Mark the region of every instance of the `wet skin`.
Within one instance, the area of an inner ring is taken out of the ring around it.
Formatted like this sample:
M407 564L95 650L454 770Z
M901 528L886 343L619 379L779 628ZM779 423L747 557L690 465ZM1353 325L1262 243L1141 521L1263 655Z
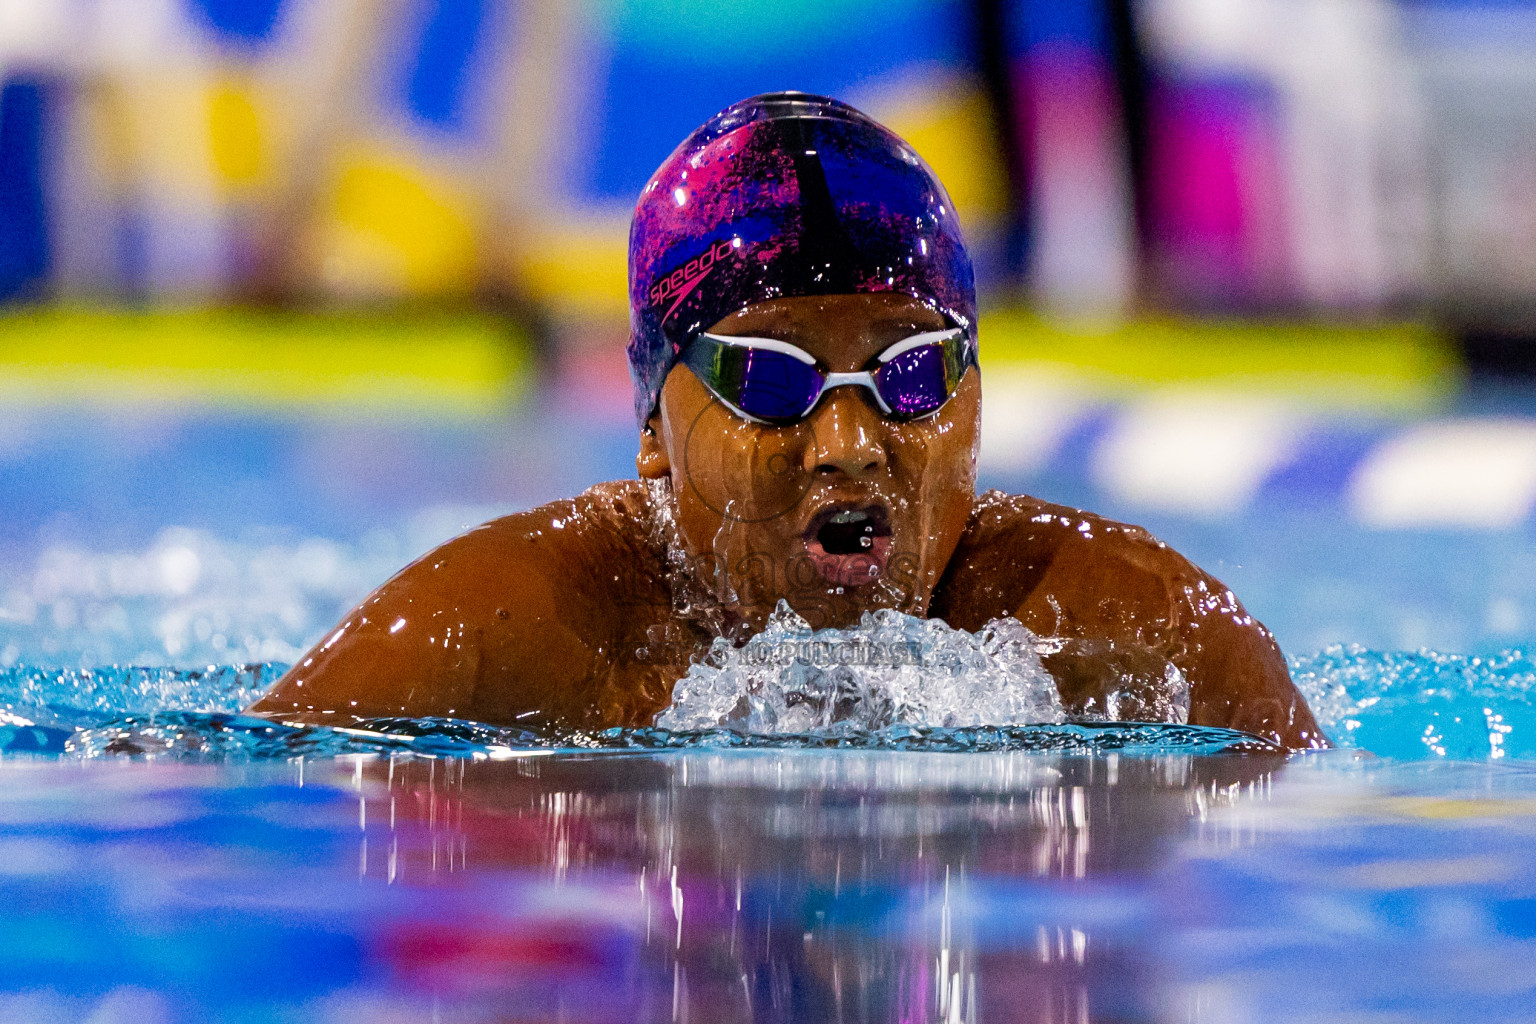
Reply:
M781 428L746 421L723 405L681 364L666 378L657 413L640 436L639 480L600 484L577 497L490 522L439 547L377 589L251 708L288 720L336 722L349 717L446 715L495 723L592 727L647 725L668 702L672 685L716 634L750 635L782 598L815 625L847 625L869 608L893 607L971 630L1009 614L1042 636L1062 638L1045 660L1070 711L1101 712L1112 690L1124 692L1119 718L1135 718L1139 693L1157 689L1171 663L1191 686L1191 723L1241 728L1298 747L1326 745L1271 636L1224 586L1140 529L1025 496L974 493L981 382L973 366L951 399L931 417L903 423L883 417L865 388L830 389L804 422ZM793 298L760 303L723 319L711 333L791 341L834 371L857 371L897 340L948 326L940 315L904 295L875 294ZM666 479L676 497L674 526L658 529L649 481ZM667 535L683 567L668 564Z
M695 576L725 601L730 619L755 632L782 598L815 625L852 625L866 609L891 606L921 616L964 531L974 503L980 392L979 374L970 369L952 398L933 415L903 424L884 417L867 389L846 386L830 389L802 423L774 428L746 420L716 400L692 372L683 366L667 377L656 416L643 434L636 468L643 479L669 478L676 498L676 522L683 546L691 553L709 552L716 561L697 560ZM832 371L859 371L897 341L949 326L941 315L904 296L867 295L787 299L761 303L727 317L710 330L715 335L785 340L811 353ZM873 512L880 525L869 546L838 558L816 542L816 526L837 513ZM731 589L721 587L722 568Z

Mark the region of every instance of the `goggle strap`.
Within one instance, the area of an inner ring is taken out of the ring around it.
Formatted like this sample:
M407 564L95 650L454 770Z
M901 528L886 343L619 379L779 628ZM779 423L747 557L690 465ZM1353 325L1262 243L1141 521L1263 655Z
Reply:
M765 350L787 355L808 366L814 367L824 382L815 401L798 418L808 416L831 388L850 385L864 387L875 399L882 414L889 416L893 411L880 389L874 372L868 370L834 373L823 370L813 356L793 344L779 339L718 335L702 331L695 339L705 339L714 346L739 350ZM918 334L899 341L877 355L876 360L882 368L892 360L911 350L933 344L945 345L959 339L966 339L958 364L959 373L974 362L974 349L966 337L966 329L957 327ZM711 393L734 413L752 422L774 425L774 421L748 413L718 391L715 383L705 378L712 376L712 360L690 344L684 351L682 361L697 372Z
M912 349L936 343L941 343L954 340L964 334L964 328L950 328L942 330L922 333L898 342L881 352L877 357L877 362L883 364Z
M815 357L791 343L777 339L731 336L721 336L703 331L699 336L718 344L737 348L760 349L788 354L806 365L817 366Z
M789 355L808 365L818 365L815 357L791 343L776 339L738 336L722 336L703 331L699 336L719 344L740 348L753 348L779 352ZM875 360L882 365L910 350L930 344L949 342L965 335L965 328L955 327L917 334L902 340L879 353Z

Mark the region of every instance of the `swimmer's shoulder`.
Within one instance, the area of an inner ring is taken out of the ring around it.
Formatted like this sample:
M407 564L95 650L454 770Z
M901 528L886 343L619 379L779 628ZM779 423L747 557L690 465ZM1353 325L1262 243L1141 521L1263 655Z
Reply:
M563 616L578 616L591 607L601 612L614 584L626 571L648 562L651 551L646 530L649 497L638 481L617 481L595 485L582 494L490 520L449 540L406 567L379 590L408 587L436 597L441 605L465 610L477 605L499 608L508 601L521 604L547 589Z
M652 535L652 498L641 480L621 480L596 484L573 498L562 499L493 520L465 533L444 546L510 545L551 564L566 583L581 585L586 582L572 573L615 567L616 561L659 561L656 544ZM597 587L595 593L609 593L608 587Z
M610 634L629 618L642 617L660 567L648 531L649 495L637 480L596 485L581 495L492 520L438 546L375 590L292 668L252 710L294 718L340 713L365 717L391 715L451 715L493 722L513 722L530 710L549 717L578 718L591 704L592 691L608 674ZM625 606L625 597L637 597L638 606Z
M659 569L659 558L650 534L650 496L639 480L600 483L572 498L562 499L486 522L444 543L401 572L396 578L437 576L444 582L440 588L457 599L526 584L545 584L558 591L561 610L570 615L591 608L603 612L616 587L637 570Z
M1118 605L1120 613L1130 610L1127 601L1143 614L1166 613L1169 596L1204 575L1179 553L1141 527L1031 496L993 490L980 495L935 598L936 608L968 624L1015 613L1040 601L1074 619L1078 605Z
M1232 591L1142 528L1074 508L995 491L981 496L929 610L957 627L975 630L991 619L1012 615L1039 635L1108 642L1113 649L1151 652L1171 660L1190 685L1190 723L1236 728L1268 736L1294 748L1328 745L1305 701L1291 682L1283 656L1269 631L1245 610Z
M1085 510L1047 501L1027 494L1012 494L994 489L977 496L963 542L979 546L1025 543L1055 548L1064 541L1091 535L1113 537L1133 548L1168 549L1143 527L1122 522Z

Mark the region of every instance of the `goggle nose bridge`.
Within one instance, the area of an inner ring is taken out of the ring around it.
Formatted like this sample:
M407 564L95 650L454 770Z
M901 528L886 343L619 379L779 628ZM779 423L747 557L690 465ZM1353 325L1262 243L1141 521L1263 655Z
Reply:
M880 393L872 372L868 371L826 373L823 386L815 401L805 415L810 416L833 388L848 386L862 387L873 396L882 414L889 415L892 410Z
M802 420L810 416L820 404L826 393L835 387L848 386L863 387L872 394L882 415L893 416L893 410L881 392L874 376L894 359L909 350L929 344L963 341L963 362L968 366L975 363L974 348L964 328L954 327L917 334L894 344L875 357L879 365L875 370L833 372L822 368L814 356L792 343L776 339L717 335L704 331L695 337L694 342L705 340L721 348L770 351L786 355L815 370L822 383L813 400L797 418ZM715 384L701 378L714 397L736 414L751 422L770 424L774 422L746 411L719 391ZM690 356L694 345L685 346L682 362L694 367ZM914 418L925 418L943 406L942 402L930 412Z

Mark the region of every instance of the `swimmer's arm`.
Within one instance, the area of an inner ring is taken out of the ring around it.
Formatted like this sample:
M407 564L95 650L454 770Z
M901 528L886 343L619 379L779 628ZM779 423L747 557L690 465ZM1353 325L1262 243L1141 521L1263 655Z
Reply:
M1281 651L1271 633L1240 604L1223 585L1202 573L1208 589L1222 596L1210 612L1192 616L1185 622L1185 653L1172 659L1189 681L1191 698L1190 724L1228 727L1272 738L1295 750L1330 746L1306 702L1293 683Z
M1306 703L1293 684L1278 645L1266 628L1249 614L1226 587L1141 529L1090 517L1091 528L1086 534L1061 538L1039 580L1015 614L1035 632L1045 636L1102 637L1121 645L1163 652L1190 684L1190 724L1230 727L1269 737L1295 749L1328 745Z
M569 566L560 549L561 540L539 530L550 518L548 508L491 522L439 547L377 589L295 664L250 710L293 721L334 722L343 717L448 716L502 724L535 724L530 717L556 717L581 707L589 687L590 653L578 630L580 616L567 597Z

